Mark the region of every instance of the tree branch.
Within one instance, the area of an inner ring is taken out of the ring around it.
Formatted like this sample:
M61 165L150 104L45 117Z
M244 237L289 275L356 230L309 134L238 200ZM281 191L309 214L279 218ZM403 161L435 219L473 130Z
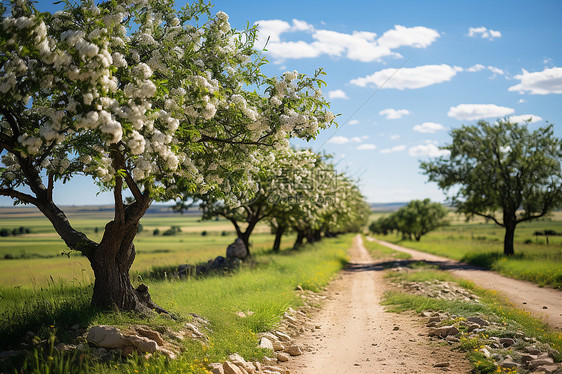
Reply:
M32 196L16 190L8 188L2 188L4 189L0 189L0 196L5 196L20 200L26 203L37 205L37 199L36 199Z
M125 180L127 184L133 195L137 201L143 198L143 197L142 193L138 187L137 183L134 180L128 170L125 170Z
M53 173L49 173L48 176L48 184L47 193L47 197L49 201L52 201L52 198L54 186L54 175Z
M495 223L502 227L504 227L504 224L499 222L494 216L486 214L484 214L477 212L469 212L476 215L482 217L493 220Z

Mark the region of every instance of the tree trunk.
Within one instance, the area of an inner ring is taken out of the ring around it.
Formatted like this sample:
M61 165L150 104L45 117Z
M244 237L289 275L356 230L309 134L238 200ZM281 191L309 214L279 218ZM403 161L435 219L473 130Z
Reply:
M297 237L293 246L293 249L297 249L303 245L303 242L305 238L305 234L303 232L299 231L297 233Z
M514 253L514 234L516 225L514 221L507 221L509 222L504 222L505 224L505 228L504 249L504 255L508 256L512 256Z
M278 253L280 250L280 246L282 238L283 235L287 227L285 226L278 226L275 233L275 238L273 246L272 251Z
M316 230L314 233L314 241L317 242L321 240L322 239L321 234L322 234L321 230Z
M137 225L119 225L112 221L106 225L104 236L101 242L89 257L95 277L94 287L92 301L93 305L104 309L111 308L116 308L122 310L142 310L142 305L130 281L129 270L135 258L135 250L133 242L137 229Z

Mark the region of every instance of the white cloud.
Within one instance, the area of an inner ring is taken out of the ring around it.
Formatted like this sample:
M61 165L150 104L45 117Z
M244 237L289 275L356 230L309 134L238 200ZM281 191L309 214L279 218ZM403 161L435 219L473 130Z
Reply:
M291 26L288 22L280 20L261 20L254 23L259 25L259 32L258 47L262 47L269 37L269 43L277 42L281 42L280 35L290 30Z
M344 91L340 89L336 89L328 92L328 97L331 99L349 99L347 95Z
M489 66L486 68L496 75L503 75L506 73L501 69L493 66Z
M542 121L542 117L531 114L524 114L522 115L518 115L510 116L509 119L511 122L522 123L523 123L530 119L530 123L534 123L537 122Z
M327 143L332 144L345 144L349 142L350 140L349 138L342 136L336 136L329 139Z
M475 64L467 69L468 72L477 72L485 69L485 66L481 64Z
M477 28L470 27L469 29L468 36L471 37L476 37L480 36L482 38L492 40L496 38L500 38L502 33L496 30L488 29L487 28L482 26L483 27L475 27Z
M414 126L413 130L417 132L424 133L434 133L438 131L446 129L440 124L431 122L426 122L422 124Z
M410 112L409 111L405 109L401 109L397 110L395 109L390 108L382 110L378 114L386 116L386 119L399 119L406 115L410 114Z
M410 28L399 25L395 25L395 28L385 32L378 40L379 45L392 49L398 48L404 46L410 46L416 48L426 48L441 35L435 30L420 26Z
M355 125L359 123L359 121L357 120L351 120L347 123L350 125Z
M432 144L427 144L423 145L419 145L409 148L408 152L410 156L417 157L433 157L444 156L450 154L450 151L446 150L440 150L436 145Z
M553 68L546 69L541 72L536 72L530 73L524 69L522 69L522 74L515 75L515 79L520 80L520 83L514 86L508 88L509 91L517 91L522 94L527 90L531 94L539 94L541 95L557 93L558 94L562 93L562 67L555 67Z
M487 67L481 64L476 64L466 69L466 71L471 72L478 72L486 69L490 71L495 75L493 76L500 75L504 75L505 73L502 69L489 65Z
M386 154L394 152L402 151L406 149L406 146L404 145L399 145L389 148L383 149L379 152L382 154Z
M362 144L357 147L357 150L371 150L376 149L376 146L373 144Z
M500 106L493 104L461 104L454 107L450 107L448 114L448 116L461 120L473 120L494 117L503 117L510 114L514 113L514 109L507 107Z
M526 100L521 98L521 99L518 100L518 102L519 104L527 102L526 101Z
M451 80L462 68L441 64L443 65L425 65L412 68L394 69L384 69L368 76L351 80L351 84L363 87L371 84L377 87L386 88L393 88L401 90L406 89L416 89Z
M360 137L352 137L350 140L353 142L362 142L362 138Z
M293 19L292 24L281 20L264 20L258 21L259 33L258 47L264 46L269 36L269 42L267 47L269 55L278 60L282 60L290 58L314 58L323 54L336 57L346 57L350 59L365 62L379 61L384 57L401 57L401 55L393 50L400 47L407 46L414 48L425 48L430 45L439 37L439 33L435 30L421 26L409 27L397 25L392 29L385 32L381 37L377 39L377 34L365 31L354 31L350 34L324 29L317 30L311 25L304 21ZM289 41L283 39L280 35L291 32L305 32L311 35L312 41L296 40Z
M390 139L392 140L396 140L400 138L400 135L396 134L392 134L394 135L390 135Z

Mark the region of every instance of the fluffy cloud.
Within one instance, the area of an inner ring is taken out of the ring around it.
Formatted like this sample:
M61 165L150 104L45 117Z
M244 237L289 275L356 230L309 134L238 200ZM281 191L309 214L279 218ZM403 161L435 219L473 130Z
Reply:
M331 99L348 99L348 97L346 93L342 90L341 89L337 89L328 92L328 97Z
M382 110L378 114L386 116L386 119L399 119L406 115L410 114L410 112L409 111L405 109L401 109L397 110L395 109L390 108Z
M472 26L469 30L468 35L471 37L476 37L480 36L482 38L492 40L496 38L500 38L502 33L496 30L488 29L485 27L479 27L473 28Z
M535 72L531 73L522 68L522 74L515 75L515 79L520 80L520 83L514 86L509 87L509 91L515 91L522 94L527 91L531 94L539 94L541 95L557 93L558 94L562 93L562 67L556 67L552 68L546 69L541 72Z
M439 65L425 65L412 68L392 69L384 69L368 76L351 80L351 84L364 87L370 84L382 88L393 88L401 90L406 89L416 89L451 80L462 68L458 67L454 67L444 64Z
M379 61L384 57L401 57L401 55L393 50L405 46L416 48L425 48L430 45L440 36L437 31L423 26L409 27L397 25L393 29L386 31L379 39L375 33L363 31L353 31L351 34L322 29L317 30L311 25L304 21L293 19L292 24L281 20L263 20L256 22L260 30L258 46L264 46L269 36L269 42L267 46L268 54L279 61L289 58L314 58L323 54L336 57L346 57L350 59L365 62ZM311 42L301 40L283 41L280 35L297 31L309 33L312 38Z
M350 125L355 125L359 123L359 121L357 120L351 120L347 123Z
M511 122L522 123L527 122L525 121L531 120L528 122L533 123L541 121L542 121L542 117L531 114L524 114L522 115L518 115L510 116L509 119Z
M476 64L466 69L466 71L471 72L476 72L481 71L486 69L490 71L496 75L504 75L505 73L502 69L492 66L487 66L487 67L481 64Z
M368 136L357 137L359 136L348 138L349 137L339 136L335 136L327 141L327 143L334 144L346 144L350 142L352 142L359 143L368 138Z
M454 107L451 107L448 113L448 116L461 120L474 120L486 118L496 117L503 117L513 113L514 109L507 107L500 106L493 104L461 104Z
M404 145L399 145L389 148L383 149L379 152L382 154L386 154L395 152L402 151L406 149L406 146Z
M390 139L395 140L399 139L400 137L400 135L396 134L392 134L394 135L390 135Z
M345 144L349 142L350 140L349 138L341 136L335 136L328 140L327 143L332 144Z
M422 124L414 126L413 130L417 132L424 133L434 133L438 131L446 129L440 124L431 122L426 122Z
M373 144L362 144L357 147L357 150L371 150L376 149L376 146Z
M409 46L417 48L426 48L441 35L435 30L420 26L410 28L399 25L395 25L394 29L385 32L378 40L379 45L384 46L390 49L395 49L404 46Z
M447 150L440 150L436 145L432 144L425 144L423 145L419 145L409 148L408 152L410 156L417 157L436 157L448 155L451 153Z

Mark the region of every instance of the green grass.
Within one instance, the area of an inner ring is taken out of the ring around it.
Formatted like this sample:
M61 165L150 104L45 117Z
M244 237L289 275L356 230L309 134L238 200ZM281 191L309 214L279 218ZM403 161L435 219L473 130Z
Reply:
M41 372L57 372L56 367L63 367L58 372L105 372L182 373L188 372L203 373L207 363L220 361L235 351L247 359L260 359L267 352L257 347L257 333L275 327L288 305L297 308L303 301L295 292L296 286L315 291L323 289L333 275L343 267L347 261L346 250L351 246L352 234L322 241L298 251L289 250L290 241L286 240L281 254L271 254L265 250L271 246L271 236L264 236L263 242L256 245L254 263L250 266L244 266L234 273L221 276L211 276L188 281L174 280L160 281L145 279L154 301L180 317L180 322L175 322L158 316L147 320L139 320L137 316L119 313L104 313L92 309L89 305L91 286L83 285L76 287L70 286L67 281L53 282L47 287L30 289L0 288L0 314L3 322L0 326L0 349L7 349L20 339L26 331L32 331L45 340L56 330L57 339L62 339L69 326L78 323L83 325L110 324L127 326L132 323L140 323L155 326L167 325L172 327L186 320L189 313L196 313L210 320L211 329L208 346L194 342L186 342L185 352L178 360L168 361L157 357L147 361L142 358L131 358L128 363L101 366L89 361L81 366L79 359L54 354L47 349L37 354L37 359L26 362L29 372L42 367ZM237 311L254 311L253 315L246 318L236 316ZM203 240L209 240L212 246L216 245L216 238L207 236Z
M420 242L403 240L395 235L377 236L378 238L408 247L470 263L493 270L510 277L531 281L541 286L547 286L555 288L562 288L562 236L549 237L548 245L544 236L536 237L532 234L536 231L551 230L562 232L562 221L560 212L556 212L552 219L519 224L515 233L515 255L510 257L503 256L503 229L496 225L481 222L475 223L458 222L430 233L422 238Z
M411 258L411 255L406 253L393 250L387 247L372 241L367 240L365 236L363 236L363 245L369 252L374 259L388 258L391 259L407 259Z
M386 275L394 281L415 282L423 282L436 279L442 281L454 282L476 294L480 298L480 303L470 303L462 301L452 301L410 294L398 291L386 291L382 304L390 306L390 311L400 312L408 310L413 310L417 312L428 311L444 311L464 318L480 313L506 326L507 331L522 331L527 336L536 338L543 343L547 343L558 352L562 352L562 335L541 321L533 317L527 312L518 309L505 298L490 290L486 290L475 286L472 282L457 278L446 272L433 269L426 270L422 268L412 272L393 272ZM493 372L497 368L479 352L475 352L473 348L480 346L477 339L472 339L461 338L461 348L468 352L468 357L473 363L477 371L483 373ZM556 361L562 360L562 355L558 354Z

